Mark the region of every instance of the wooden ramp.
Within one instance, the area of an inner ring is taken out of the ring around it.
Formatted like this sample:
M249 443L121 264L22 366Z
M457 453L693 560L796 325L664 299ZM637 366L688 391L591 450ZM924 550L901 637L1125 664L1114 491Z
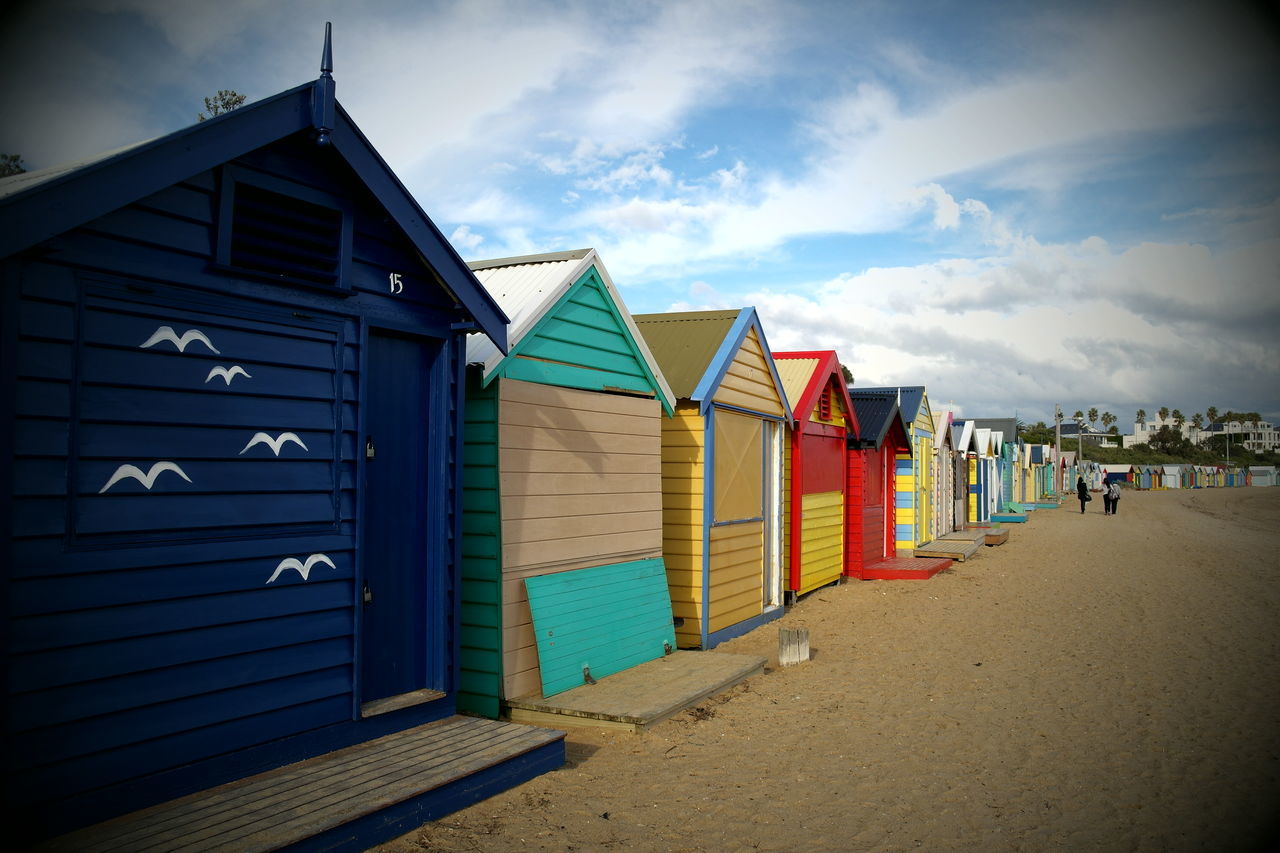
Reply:
M1003 544L1009 539L1009 530L992 528L987 530L984 539L984 544L988 546L995 546Z
M285 848L312 850L361 850L564 765L564 733L484 719L454 716L276 769L139 811L52 840L35 849L46 851L270 851Z
M944 558L924 558L917 549L914 556L890 558L868 565L863 569L862 576L863 580L922 580L930 578L942 571L951 567L952 560Z
M681 650L600 679L596 684L578 686L550 697L536 696L507 700L506 711L513 722L550 726L558 728L570 726L600 728L638 732L733 686L749 677L763 672L767 660L760 656Z
M916 548L914 552L916 557L922 557L945 558L962 562L971 557L982 548L980 542L969 539L948 539L944 537L932 541Z
M1023 513L1010 512L1008 513L995 513L990 516L991 520L995 522L1008 523L1025 523L1028 517Z
M964 542L977 543L982 542L986 532L985 528L974 527L963 530L950 532L939 537L935 542L941 541L948 542Z

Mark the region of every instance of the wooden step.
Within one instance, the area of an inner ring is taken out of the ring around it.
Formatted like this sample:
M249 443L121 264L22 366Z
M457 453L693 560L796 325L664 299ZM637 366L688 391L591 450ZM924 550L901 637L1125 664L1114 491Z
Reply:
M1009 538L1009 529L989 529L985 535L984 544L988 546L994 546L1004 544Z
M914 549L914 557L945 558L963 562L976 553L983 547L979 542L939 539Z
M890 558L865 566L862 572L862 580L922 580L927 579L951 567L953 561L943 558L918 559L899 556L894 558Z

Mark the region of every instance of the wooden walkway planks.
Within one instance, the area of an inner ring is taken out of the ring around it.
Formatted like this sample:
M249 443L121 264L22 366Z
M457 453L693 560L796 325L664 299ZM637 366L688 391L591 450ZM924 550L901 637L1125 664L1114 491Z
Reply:
M270 851L297 843L374 814L564 739L564 733L484 719L456 716L383 737L171 801L57 838L41 846L39 850L96 853L125 849L140 851Z
M952 560L944 558L920 558L914 557L898 557L885 559L866 566L862 572L862 580L918 580L931 578L938 573L951 567Z
M964 561L971 557L983 547L981 543L963 539L955 540L943 538L938 539L919 547L914 550L914 556L918 558L922 557L943 558L959 561Z
M508 700L507 709L512 721L541 725L604 728L637 732L763 671L766 661L763 657L704 651L677 650L671 655L659 658L611 675L592 685L585 685L548 697L535 696Z

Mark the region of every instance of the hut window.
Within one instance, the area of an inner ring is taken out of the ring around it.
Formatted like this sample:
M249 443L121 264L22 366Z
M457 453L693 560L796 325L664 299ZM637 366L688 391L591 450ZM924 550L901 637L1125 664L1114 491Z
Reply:
M219 264L237 272L255 274L275 280L328 288L343 287L345 267L350 254L351 232L350 217L338 203L322 192L276 180L244 180L239 172L229 170L224 182L217 255Z
M762 423L759 419L731 413L717 409L715 415L714 521L719 522L760 518L762 513L763 463Z

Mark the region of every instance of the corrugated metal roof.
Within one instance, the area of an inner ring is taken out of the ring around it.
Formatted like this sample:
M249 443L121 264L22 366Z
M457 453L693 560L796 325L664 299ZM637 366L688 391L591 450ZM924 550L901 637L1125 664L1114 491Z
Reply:
M775 365L787 396L789 404L799 418L800 413L795 410L819 362L818 358L793 358L775 357Z
M508 346L513 347L544 313L576 280L574 273L591 249L568 252L484 261L469 261L467 265L510 320L508 328ZM467 344L467 363L486 363L486 373L494 356L501 356L496 347L483 335L470 335Z
M876 448L880 448L888 434L894 418L901 420L897 404L896 394L865 393L860 389L850 389L850 397L860 428L859 438L865 441L872 441Z
M674 409L676 399L657 360L637 326L597 252L589 248L584 249L483 261L468 262L468 266L490 295L512 319L508 332L509 350L514 352L522 339L593 266L653 378L658 395L668 413ZM505 357L485 336L473 334L467 340L467 363L484 363L486 378Z
M868 392L884 392L893 394L897 400L900 394L900 406L904 422L912 423L919 412L925 396L925 386L880 386L866 388L857 390Z
M633 315L633 319L643 335L676 397L687 399L691 397L722 343L743 309L723 311L681 312Z

